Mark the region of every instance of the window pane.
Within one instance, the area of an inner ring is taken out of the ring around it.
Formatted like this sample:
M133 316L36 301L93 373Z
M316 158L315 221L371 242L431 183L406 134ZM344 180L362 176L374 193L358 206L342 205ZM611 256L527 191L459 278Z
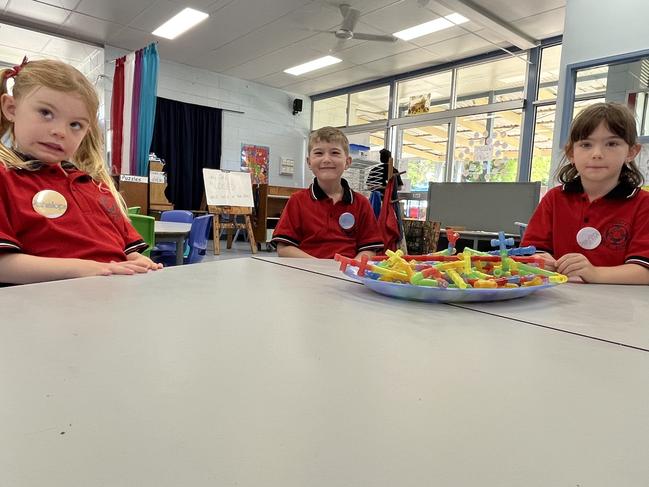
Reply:
M557 95L561 52L561 45L550 47L542 50L540 80L538 99L541 100L556 99Z
M509 182L517 180L521 122L522 110L513 110L458 118L455 143L454 158L454 167L452 180L456 182L473 182L482 181Z
M349 125L359 125L388 119L389 91L389 86L386 86L366 91L354 93L350 94L350 106Z
M385 131L376 131L374 132L367 132L347 134L350 145L352 161L351 167L344 171L343 176L347 181L352 189L369 196L369 191L367 191L367 180L372 167L380 162L379 151L385 147Z
M556 110L556 105L550 105L537 108L532 155L531 175L530 180L532 182L540 181L542 185L547 188L550 172L554 126ZM544 192L544 188L542 188L542 193Z
M457 99L456 106L460 108L481 105L489 103L509 101L522 99L527 65L525 61L518 58L511 57L504 59L458 69L457 80Z
M398 117L410 116L443 111L450 109L451 77L451 71L444 72L421 78L406 81L398 83L397 87L398 109Z
M606 101L604 97L600 98L596 98L587 100L585 100L575 102L573 110L573 120L581 111L587 107L596 103L601 103Z
M599 93L605 93L607 89L608 66L600 66L592 68L577 71L577 78L575 92L575 96Z
M640 92L635 95L634 104L635 102L635 112L639 130L638 131L639 136L645 136L649 135L649 92Z
M324 126L328 126L341 127L346 125L347 95L342 95L334 97L316 101L313 104L313 125L312 129L317 129Z
M448 139L448 124L430 125L400 130L398 134L398 150L397 165L400 171L406 170L404 177L410 179L411 191L427 191L429 182L444 182Z

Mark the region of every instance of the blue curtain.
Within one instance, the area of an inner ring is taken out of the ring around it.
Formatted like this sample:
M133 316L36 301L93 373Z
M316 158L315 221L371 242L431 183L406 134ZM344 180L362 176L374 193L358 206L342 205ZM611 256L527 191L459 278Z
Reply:
M140 96L140 108L138 126L137 161L137 174L143 176L148 175L148 159L154 128L156 108L158 71L159 63L159 57L156 44L153 43L142 49L142 66Z

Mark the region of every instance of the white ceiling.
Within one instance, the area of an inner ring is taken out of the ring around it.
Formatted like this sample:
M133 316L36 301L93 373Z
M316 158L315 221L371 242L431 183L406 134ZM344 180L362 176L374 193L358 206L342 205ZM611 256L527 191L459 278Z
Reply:
M215 0L0 0L0 18L6 22L35 28L77 39L133 50L157 40L161 58L257 82L297 93L314 94L424 67L460 59L512 45L522 36L537 41L563 32L565 0ZM337 43L333 34L316 32L312 29L329 30L340 27L339 3L348 3L362 12L355 31L379 34L389 34L464 9L463 14L471 20L467 23L413 40L390 43L350 40L335 55L343 59L341 63L297 77L283 73L284 69L330 53ZM209 19L173 41L157 38L149 33L187 5L208 12ZM17 63L25 52L42 52L38 35L21 36L9 26L0 26L0 59ZM65 55L72 59L87 56L87 46L67 46Z

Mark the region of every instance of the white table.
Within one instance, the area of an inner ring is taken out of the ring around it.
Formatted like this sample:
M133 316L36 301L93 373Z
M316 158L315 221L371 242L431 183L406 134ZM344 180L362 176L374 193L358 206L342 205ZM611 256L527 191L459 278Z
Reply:
M554 288L540 291L524 298L505 301L485 303L456 303L451 306L469 309L518 321L524 324L540 326L649 351L649 286L602 285L567 283ZM325 259L293 259L274 257L256 257L254 258L278 265L290 266L305 271L342 279L353 280L342 273L337 262Z
M184 261L184 243L191 229L191 223L186 223L163 221L155 221L154 227L156 243L161 242L172 242L176 244L176 265L182 265Z
M0 439L0 485L27 487L144 486L391 486L488 486L507 487L645 485L649 474L649 353L459 308L385 299L354 283L251 259L239 259L171 268L143 275L100 277L0 289L0 392Z

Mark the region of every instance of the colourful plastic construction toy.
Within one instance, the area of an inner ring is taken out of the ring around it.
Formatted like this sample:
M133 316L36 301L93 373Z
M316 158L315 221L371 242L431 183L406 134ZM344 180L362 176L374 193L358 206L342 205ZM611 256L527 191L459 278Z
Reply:
M387 251L385 256L379 256L370 260L364 255L360 260L352 259L337 254L334 259L339 262L341 271L362 282L378 292L398 297L428 301L488 301L514 298L528 294L536 290L567 282L567 277L543 268L544 261L540 258L532 256L536 249L532 247L513 249L507 247L514 244L513 239L507 239L501 231L498 238L491 241L492 246L498 247L497 255L465 248L463 252L455 255L455 243L459 236L455 231L449 237L449 247L441 252L420 256L408 256L399 251Z

